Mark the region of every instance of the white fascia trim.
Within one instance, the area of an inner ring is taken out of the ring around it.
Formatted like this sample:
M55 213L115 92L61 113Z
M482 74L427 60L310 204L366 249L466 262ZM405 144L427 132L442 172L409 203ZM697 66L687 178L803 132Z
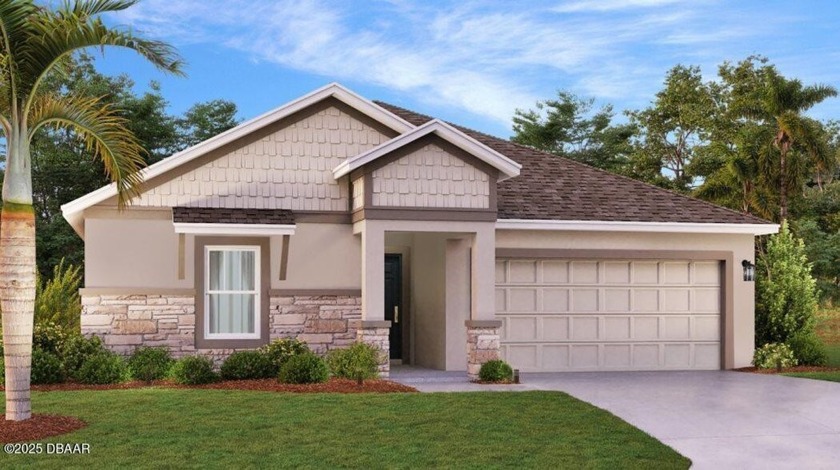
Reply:
M714 223L645 222L603 221L569 221L547 220L509 219L501 219L496 222L496 229L515 230L581 231L618 232L679 233L739 234L764 235L778 233L780 225L776 224L748 224Z
M416 127L383 108L336 83L331 83L284 105L250 120L207 140L173 155L140 171L142 181L147 181L249 134L281 119L304 109L329 97L334 97L357 110L397 132L404 133ZM61 206L65 218L117 195L116 185L112 183Z
M176 233L181 234L206 235L231 236L264 236L287 235L293 235L295 232L296 225L253 224L204 223L173 223Z
M434 119L373 149L346 160L337 166L333 171L334 178L338 179L367 164L381 157L432 133L470 154L499 170L501 173L499 181L518 176L522 166L518 163L490 148L444 122L437 119Z

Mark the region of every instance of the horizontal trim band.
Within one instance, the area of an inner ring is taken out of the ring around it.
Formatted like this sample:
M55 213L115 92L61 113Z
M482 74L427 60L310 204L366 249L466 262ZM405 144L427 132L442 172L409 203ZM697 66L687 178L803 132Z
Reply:
M121 287L87 287L79 289L79 294L83 296L106 295L168 295L195 296L195 289L189 288L143 288Z
M295 296L338 296L361 297L362 293L361 289L271 289L268 294L272 297Z
M496 222L496 229L515 230L581 231L618 232L635 232L686 233L748 234L757 235L764 235L777 233L780 226L776 224L691 223L675 222L640 222L618 221L590 221L556 220L501 219Z
M173 223L176 233L194 234L198 235L243 236L261 236L284 235L294 235L296 225L264 224L238 224L216 223Z
M501 320L465 320L465 326L469 328L499 328L503 325Z
M385 320L380 321L372 320L362 320L360 324L361 328L390 328L391 324L391 321Z
M602 260L631 261L640 259L657 260L722 261L729 261L733 256L733 252L723 251L636 250L586 249L521 248L496 248L496 258L527 258L570 259L591 259Z
M495 222L497 218L497 211L490 209L465 209L455 208L451 209L441 208L418 208L412 207L388 208L379 207L375 208L367 208L355 211L352 215L353 222L357 222L363 220L406 220L429 221L448 221L491 222Z

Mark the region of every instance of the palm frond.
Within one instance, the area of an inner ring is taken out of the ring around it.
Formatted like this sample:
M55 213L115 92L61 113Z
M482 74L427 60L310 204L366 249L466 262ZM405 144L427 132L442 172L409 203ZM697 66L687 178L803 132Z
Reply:
M58 61L75 51L91 47L98 47L103 50L107 45L132 49L161 70L175 74L182 74L182 61L172 46L164 42L137 37L131 32L107 26L96 15L101 12L118 10L131 6L134 1L99 1L79 2L72 6L68 5L54 11L43 11L29 19L32 35L25 44L21 46L18 69L22 90L27 95L34 95L39 82Z
M31 36L31 26L28 20L38 11L38 7L31 1L0 0L0 58L0 92L3 96L3 107L0 111L6 116L10 115L10 109L16 89L16 71L18 59L17 53L27 42Z
M31 107L29 118L31 125L29 139L42 127L47 126L72 129L94 155L102 160L107 174L117 187L119 204L122 208L135 196L139 194L142 177L138 171L144 166L143 150L137 139L127 127L127 120L117 114L112 106L102 103L99 98L81 97L68 97L53 95L43 95L38 97Z

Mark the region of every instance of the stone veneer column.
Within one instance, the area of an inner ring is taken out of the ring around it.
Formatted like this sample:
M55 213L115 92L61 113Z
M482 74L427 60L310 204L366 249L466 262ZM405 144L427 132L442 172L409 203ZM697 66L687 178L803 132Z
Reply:
M500 334L499 329L503 322L496 320L467 320L465 324L467 328L467 371L469 380L478 380L480 367L487 361L500 359Z
M362 321L357 331L357 340L375 347L380 350L379 374L381 378L388 378L390 371L390 349L389 336L391 321Z

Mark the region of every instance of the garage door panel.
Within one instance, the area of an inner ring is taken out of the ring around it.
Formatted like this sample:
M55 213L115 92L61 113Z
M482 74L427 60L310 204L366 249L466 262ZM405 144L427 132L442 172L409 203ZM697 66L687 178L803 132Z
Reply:
M583 317L577 316L571 318L571 322L572 326L571 331L571 341L596 341L600 339L599 334L599 317Z
M541 338L548 341L562 341L569 340L569 323L570 319L566 317L549 316L551 317L542 317L542 333Z
M604 289L604 309L609 312L627 312L631 310L631 289Z
M631 317L606 317L604 320L604 340L611 341L626 341L631 339Z
M716 369L720 367L721 269L718 261L636 260L526 260L516 259L497 262L497 311L502 322L502 354L513 366L525 371L593 370Z

